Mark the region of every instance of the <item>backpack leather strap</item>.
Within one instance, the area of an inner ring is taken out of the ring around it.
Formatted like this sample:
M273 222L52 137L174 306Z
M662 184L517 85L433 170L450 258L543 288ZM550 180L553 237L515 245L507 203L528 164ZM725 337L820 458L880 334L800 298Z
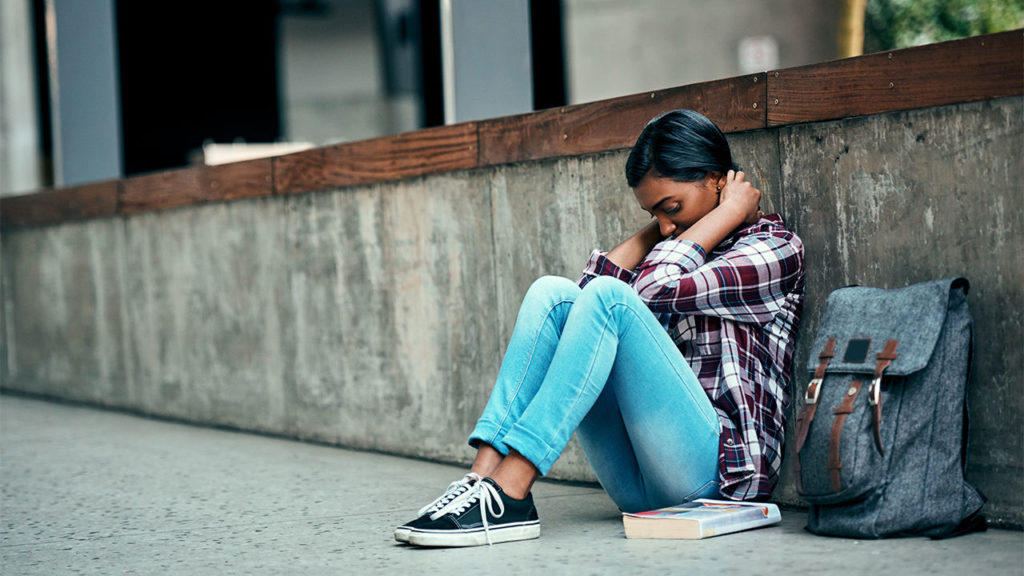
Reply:
M830 472L831 488L837 493L841 491L840 471L842 467L842 463L840 459L840 441L843 426L848 415L853 412L855 401L862 387L862 381L853 381L839 407L832 411L836 416L834 420L830 438L829 457L828 467Z
M815 371L814 377L809 384L805 396L805 403L798 416L796 446L797 455L795 472L798 493L804 493L801 480L799 455L803 447L817 408L817 404L823 379L830 361L835 355L836 338L829 338L823 350L819 355L820 362Z
M869 392L869 403L871 407L873 434L876 448L880 455L884 455L884 450L882 444L880 429L882 417L881 386L882 374L899 355L896 351L899 340L887 340L884 349L876 355L877 362L874 373L874 377Z

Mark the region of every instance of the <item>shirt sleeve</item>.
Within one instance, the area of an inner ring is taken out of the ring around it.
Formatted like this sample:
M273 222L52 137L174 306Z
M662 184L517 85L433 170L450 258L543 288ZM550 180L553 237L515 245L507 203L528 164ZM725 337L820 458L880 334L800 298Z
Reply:
M684 240L667 239L656 245L635 271L634 285L641 297L654 313L699 314L748 323L767 323L781 310L786 297L797 285L803 269L803 247L799 239L787 230L775 231L765 227L740 232L741 236L727 251L709 260L700 245Z
M613 276L627 283L632 283L636 276L634 271L622 268L615 264L606 257L606 252L594 250L590 256L577 283L582 289L589 281L598 276Z

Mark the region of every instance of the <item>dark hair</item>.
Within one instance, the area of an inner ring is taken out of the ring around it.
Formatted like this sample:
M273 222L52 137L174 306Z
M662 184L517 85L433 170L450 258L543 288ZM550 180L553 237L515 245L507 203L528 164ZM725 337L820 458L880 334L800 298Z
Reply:
M636 187L650 171L655 171L659 176L682 182L694 182L702 179L710 172L724 174L730 170L739 170L733 162L729 144L717 126L706 117L691 110L675 110L664 114L650 121L638 138L631 151L626 164L626 178L630 187Z

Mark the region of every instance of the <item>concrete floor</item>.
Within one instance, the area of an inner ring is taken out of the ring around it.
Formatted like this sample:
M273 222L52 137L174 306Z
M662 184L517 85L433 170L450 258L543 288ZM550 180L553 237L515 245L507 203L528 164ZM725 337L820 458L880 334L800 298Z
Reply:
M700 574L990 574L1024 574L1024 532L995 530L945 541L921 539L862 541L815 537L803 531L804 511L785 509L781 526L700 541L626 540L615 505L598 488L540 481L534 491L542 522L541 539L472 549L425 550L394 543L391 530L463 472L455 467L259 436L151 420L123 414L0 395L0 572L6 575L53 574L357 574L386 573L505 574L599 574L648 572Z

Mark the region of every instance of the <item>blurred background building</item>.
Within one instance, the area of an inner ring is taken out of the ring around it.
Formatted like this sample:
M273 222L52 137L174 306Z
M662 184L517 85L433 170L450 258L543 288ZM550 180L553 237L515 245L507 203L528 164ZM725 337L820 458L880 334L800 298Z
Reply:
M1018 0L868 0L773 0L341 0L177 0L170 2L99 0L2 0L0 14L0 195L107 179L204 162L210 163L397 133L437 125L519 113L836 58L842 10L851 6L862 15L867 50L882 50L1024 26L1024 5Z

